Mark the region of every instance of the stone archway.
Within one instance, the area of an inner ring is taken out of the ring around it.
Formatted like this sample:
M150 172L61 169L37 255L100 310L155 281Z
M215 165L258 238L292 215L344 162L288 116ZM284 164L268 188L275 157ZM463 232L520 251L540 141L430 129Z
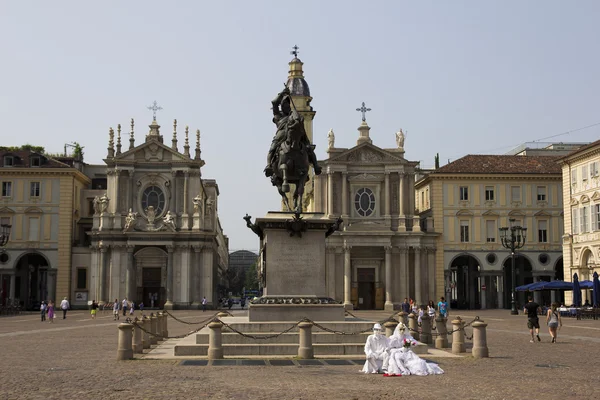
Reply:
M481 265L477 258L469 254L463 254L453 259L450 265L451 280L452 284L451 289L450 307L460 309L477 309L481 308L480 299L480 281Z
M32 310L39 310L39 305L42 300L46 301L52 300L56 303L55 294L55 279L56 275L55 271L51 270L49 262L44 255L34 252L23 253L16 261L15 267L14 299L18 301L25 309Z
M158 247L145 247L134 254L136 279L136 303L143 302L146 308L162 308L166 300L167 253L162 249Z
M515 254L515 259L516 281L515 287L535 282L534 281L532 264L530 260L521 254ZM504 278L504 304L506 309L511 309L512 278L512 259L509 255L505 260L503 264ZM526 292L517 292L516 300L518 309L522 309L522 305L526 303Z

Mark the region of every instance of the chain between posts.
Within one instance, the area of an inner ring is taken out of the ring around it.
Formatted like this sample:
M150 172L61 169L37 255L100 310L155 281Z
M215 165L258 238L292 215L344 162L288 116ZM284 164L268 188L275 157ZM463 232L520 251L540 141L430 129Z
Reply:
M178 322L189 325L197 325L204 324L206 321L211 320L216 317L219 313L219 312L214 313L214 314L207 319L204 320L199 322L192 322L184 321L176 317L168 311L167 310L163 310L163 312ZM231 317L232 315L233 314L227 312Z
M457 331L461 330L465 331L465 338L468 340L472 340L473 334L469 337L466 333L465 329L463 328L469 327L473 323L480 320L479 316L476 316L473 320L468 323L466 323L463 327L449 331L446 332L446 335L449 335ZM411 329L411 328L407 326L407 328L410 332L417 333L421 333L417 330ZM442 335L441 333L437 332L431 332L432 337L433 336L438 336Z

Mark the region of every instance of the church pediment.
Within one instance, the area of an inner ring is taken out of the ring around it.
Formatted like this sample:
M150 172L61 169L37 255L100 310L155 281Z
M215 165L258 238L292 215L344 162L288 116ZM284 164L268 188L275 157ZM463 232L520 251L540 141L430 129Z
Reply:
M371 181L379 182L384 179L383 175L376 175L365 173L361 174L355 175L348 177L348 181L362 181L360 182Z
M580 199L580 202L583 203L587 203L591 200L590 199L587 195L582 195Z
M579 203L576 198L572 198L570 202L570 205L573 206L578 205Z
M540 211L534 214L535 217L551 217L551 214L543 210Z
M10 208L6 207L2 207L1 209L0 207L0 215L14 214L16 212Z
M489 210L482 214L483 216L492 217L499 217L499 214L493 211Z
M525 214L522 212L521 211L513 210L508 213L509 216L514 217L525 217Z
M121 161L140 162L179 162L192 161L192 159L165 145L157 140L151 140L141 144L130 150L119 155L115 156L114 160L118 162Z
M471 211L467 210L459 210L456 214L456 216L473 216L473 213Z
M43 212L40 208L36 207L29 207L24 210L25 215L26 214L42 214Z
M597 191L595 191L591 197L592 200L596 201L600 201L600 193Z
M334 156L327 161L332 162L340 162L363 163L392 163L405 164L406 160L390 153L378 147L368 143L364 143Z

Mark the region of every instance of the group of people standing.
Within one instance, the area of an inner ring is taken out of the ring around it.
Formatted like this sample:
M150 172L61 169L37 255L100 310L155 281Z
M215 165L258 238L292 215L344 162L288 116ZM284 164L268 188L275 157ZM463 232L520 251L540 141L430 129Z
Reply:
M49 323L53 323L56 316L55 309L55 305L52 300L48 300L48 302L42 301L40 307L41 318L41 322L43 322L47 319ZM59 306L63 313L63 319L66 319L67 313L71 306L69 302L65 296Z
M405 298L403 303L401 303L401 307L402 311L408 314L413 313L417 315L419 324L421 323L422 318L426 313L431 319L435 319L436 315L436 307L437 309L437 313L444 318L448 318L448 311L449 307L443 296L442 296L436 306L432 300L429 301L427 305L418 306L416 302L411 298Z

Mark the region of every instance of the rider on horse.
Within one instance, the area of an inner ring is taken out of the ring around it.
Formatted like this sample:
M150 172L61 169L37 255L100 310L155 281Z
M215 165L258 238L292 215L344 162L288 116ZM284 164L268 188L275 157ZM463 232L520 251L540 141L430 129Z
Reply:
M289 131L300 128L304 131L304 118L295 110L292 112L291 104L292 100L289 88L285 87L272 102L273 108L273 121L277 127L277 131L268 153L267 164L264 171L266 177L270 177L274 174L273 165L277 154L281 145L286 139ZM319 175L321 172L321 167L318 165L316 156L314 152L314 148L311 144L305 131L300 142L305 145L310 163L313 164L315 174Z

